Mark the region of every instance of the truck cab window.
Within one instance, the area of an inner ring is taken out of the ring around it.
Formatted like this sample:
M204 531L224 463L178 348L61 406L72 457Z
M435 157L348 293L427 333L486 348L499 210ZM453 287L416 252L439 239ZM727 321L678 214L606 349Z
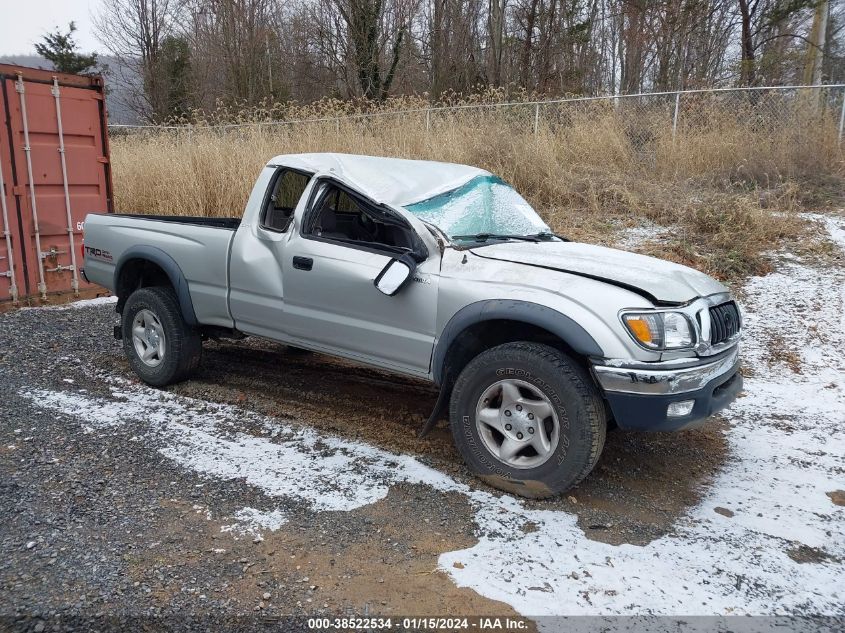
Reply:
M323 188L305 226L304 234L326 239L374 247L385 247L389 250L412 250L414 242L412 230L400 221L381 210L375 208L359 198L332 184L326 184Z
M295 209L302 195L310 180L310 176L304 173L287 169L281 171L277 176L272 188L272 192L263 214L261 226L272 231L283 232L287 230L293 218Z

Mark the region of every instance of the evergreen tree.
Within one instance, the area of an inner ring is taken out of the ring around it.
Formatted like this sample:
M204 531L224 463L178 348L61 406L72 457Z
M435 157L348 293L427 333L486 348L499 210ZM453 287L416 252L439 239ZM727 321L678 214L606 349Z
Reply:
M52 62L56 70L63 73L80 74L87 74L94 71L98 63L97 54L85 55L77 51L77 45L73 37L76 27L74 22L70 22L68 31L64 33L57 28L55 32L45 35L42 42L35 45L36 52L42 57Z
M159 73L166 83L164 103L159 104L159 118L180 117L188 114L191 107L191 92L192 82L190 52L187 39L174 36L166 36L162 42L158 60Z

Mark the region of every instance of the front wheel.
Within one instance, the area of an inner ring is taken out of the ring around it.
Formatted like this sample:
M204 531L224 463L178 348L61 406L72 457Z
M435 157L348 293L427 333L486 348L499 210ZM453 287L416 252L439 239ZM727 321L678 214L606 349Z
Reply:
M157 286L138 289L128 297L122 313L123 347L130 365L135 373L146 383L158 387L184 380L198 365L201 357L202 343L200 334L185 322L175 293L172 288Z
M605 411L601 397L586 372L570 358L555 348L537 343L517 342L500 345L484 352L471 361L459 375L452 392L450 404L450 421L455 443L469 467L491 486L527 497L540 498L559 494L580 482L595 466L604 444L606 433Z

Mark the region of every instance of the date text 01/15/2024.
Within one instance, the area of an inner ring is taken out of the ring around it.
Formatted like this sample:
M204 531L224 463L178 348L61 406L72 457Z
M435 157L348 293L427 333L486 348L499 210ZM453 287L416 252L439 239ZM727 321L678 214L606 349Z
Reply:
M506 631L521 631L529 628L529 620L521 618L473 616L475 617L411 617L391 618L369 617L321 618L308 618L307 623L308 628L315 631L354 630L393 630L410 632L415 631L491 630Z

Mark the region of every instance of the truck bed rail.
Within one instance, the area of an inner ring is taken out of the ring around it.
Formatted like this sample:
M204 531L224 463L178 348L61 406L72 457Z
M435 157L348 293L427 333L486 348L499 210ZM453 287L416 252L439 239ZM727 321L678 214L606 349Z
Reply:
M184 216L178 215L156 215L124 213L112 214L116 217L125 217L165 222L187 224L232 230L236 230L241 224L241 218L227 217Z

